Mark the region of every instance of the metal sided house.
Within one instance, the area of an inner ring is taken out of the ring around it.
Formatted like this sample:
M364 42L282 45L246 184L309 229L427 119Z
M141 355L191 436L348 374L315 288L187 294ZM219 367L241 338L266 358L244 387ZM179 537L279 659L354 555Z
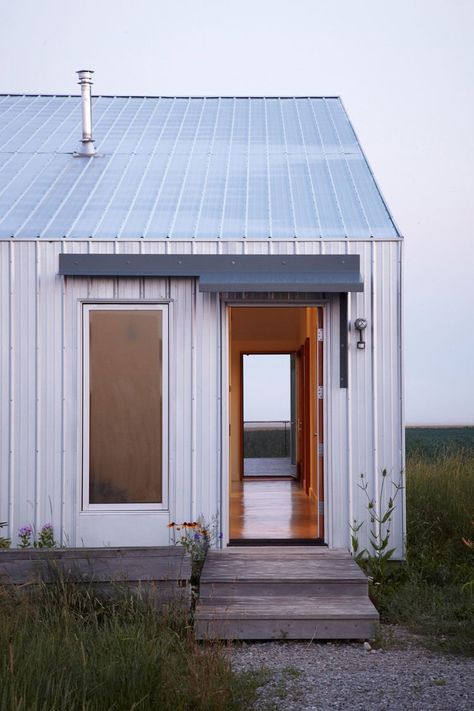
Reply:
M269 540L350 548L350 524L365 521L359 533L361 547L366 546L369 521L364 483L376 509L383 512L404 471L401 353L401 284L402 240L378 188L339 97L162 97L96 96L91 100L91 71L81 71L81 96L7 95L0 97L0 394L0 521L7 521L12 539L21 525L52 522L57 536L67 546L158 546L170 543L168 523L204 519L217 521L223 545ZM246 354L287 355L291 366L291 471L255 476L244 474L243 364ZM403 558L404 508L401 491L392 516L390 543Z

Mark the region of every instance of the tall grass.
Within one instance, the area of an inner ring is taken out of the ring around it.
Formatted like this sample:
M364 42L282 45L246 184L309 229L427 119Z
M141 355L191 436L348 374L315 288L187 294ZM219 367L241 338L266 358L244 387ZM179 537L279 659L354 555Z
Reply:
M392 571L387 581L372 593L385 621L403 623L415 632L427 636L427 641L449 651L474 654L474 552L465 545L462 540L472 538L474 511L474 456L470 450L458 450L435 458L415 449L409 455L407 461L407 563Z
M238 709L250 707L261 678L257 675L237 675L232 672L225 648L221 645L200 645L196 643L182 613L172 609L159 616L152 605L122 593L114 602L100 598L90 589L59 581L51 587L44 587L33 595L13 594L5 589L0 590L0 708L18 711L105 711L115 709L154 709L179 711L187 709Z

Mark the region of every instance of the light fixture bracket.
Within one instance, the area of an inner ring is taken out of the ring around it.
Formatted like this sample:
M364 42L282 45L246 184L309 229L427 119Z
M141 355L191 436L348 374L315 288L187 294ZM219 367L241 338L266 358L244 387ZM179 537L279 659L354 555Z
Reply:
M357 349L361 350L365 350L365 342L363 336L363 332L367 327L367 319L359 317L355 320L354 324L355 328L359 331L359 339L357 342Z

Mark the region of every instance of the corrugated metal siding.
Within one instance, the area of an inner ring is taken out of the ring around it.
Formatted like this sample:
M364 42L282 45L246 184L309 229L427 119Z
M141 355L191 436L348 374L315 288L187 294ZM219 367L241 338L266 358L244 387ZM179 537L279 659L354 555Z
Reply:
M286 239L397 238L398 232L377 187L339 98L212 98L98 97L93 100L93 130L99 155L91 159L73 157L81 134L80 97L38 96L28 97L6 96L0 106L0 239L65 239L163 239Z
M170 300L170 516L176 520L186 520L204 512L208 519L217 511L226 491L226 473L221 479L220 460L222 417L220 402L225 393L221 392L221 353L220 306L218 295L199 293L192 279L62 279L56 275L60 249L69 252L94 252L189 253L193 251L258 254L262 253L361 254L361 271L367 287L364 293L349 296L349 319L367 316L366 351L356 350L357 333L349 335L349 390L339 389L339 312L337 298L327 306L326 336L327 409L325 441L326 445L327 536L330 546L348 546L348 521L367 519L366 501L358 486L361 472L367 477L371 497L378 491L381 470L385 467L396 481L403 467L400 356L400 242L192 242L6 242L0 243L1 280L0 405L2 421L0 432L0 520L8 520L13 536L22 524L52 521L66 543L119 544L167 543L167 513L149 515L149 541L134 540L133 514L107 515L108 538L104 539L102 514L79 515L81 478L80 325L80 299ZM402 500L398 502L392 527L392 539L402 552L404 526Z

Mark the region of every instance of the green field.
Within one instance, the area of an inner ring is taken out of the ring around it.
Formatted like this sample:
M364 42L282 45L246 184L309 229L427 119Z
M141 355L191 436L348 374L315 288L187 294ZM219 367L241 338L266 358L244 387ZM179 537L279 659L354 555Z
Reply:
M430 458L430 459L457 453L461 450L474 456L474 427L407 427L406 432L406 451L408 456L416 453ZM257 429L244 432L244 456L257 458L264 457L282 457L289 456L289 430L277 429Z
M406 433L407 451L406 474L407 546L407 559L405 563L392 568L378 585L371 584L371 594L380 612L383 621L402 624L423 637L427 644L452 652L474 655L474 548L466 544L474 540L474 427L459 428L408 428Z
M406 430L406 451L408 456L416 452L420 454L431 458L443 456L451 454L455 454L461 451L474 456L474 427L408 427Z

